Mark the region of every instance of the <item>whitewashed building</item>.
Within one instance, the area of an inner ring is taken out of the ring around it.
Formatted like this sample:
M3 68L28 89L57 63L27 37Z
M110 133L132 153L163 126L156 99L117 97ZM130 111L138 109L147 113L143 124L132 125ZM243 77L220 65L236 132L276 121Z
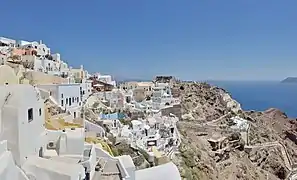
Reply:
M59 106L67 111L69 111L73 116L73 118L75 118L79 117L82 104L80 93L80 90L81 84L51 84L49 85L38 85L39 88L44 89L50 92L50 95Z
M174 103L174 99L171 93L171 90L169 85L165 83L160 84L159 82L158 86L157 86L153 88L152 98L152 108L157 110L161 109L166 106L168 106Z
M165 152L169 152L173 146L178 146L179 142L179 136L178 131L176 125L178 119L175 115L169 116L162 116L159 114L154 114L156 115L150 116L145 119L131 120L131 127L125 126L121 129L121 134L120 132L122 138L126 138L129 143L130 143L132 147L141 149L146 151L153 156L153 147L160 151Z
M111 85L116 86L116 81L113 80L111 75L103 75L99 73L95 73L95 75L94 75L98 81L100 81Z
M43 144L42 139L45 135L42 130L44 119L44 108L43 110L44 102L40 96L38 89L32 86L28 85L9 85L7 86L0 86L0 90L1 94L0 97L0 101L3 107L0 111L1 117L1 140L7 140L8 147L11 151L14 157L16 164L20 166L24 163L29 156L33 155L37 155L43 151ZM32 140L33 136L36 140ZM18 151L20 149L23 151Z
M41 56L40 57L33 55L22 55L21 59L23 62L27 62L32 64L32 67L34 71L44 72L44 73L56 76L60 76L66 78L64 77L69 77L70 72L67 64L61 60L59 54L55 54L55 58L51 58L49 59L45 57Z
M0 46L4 47L2 46L11 47L15 47L16 45L16 40L8 38L2 37L0 37Z
M68 77L70 74L70 70L67 63L61 60L61 55L58 53L53 53L55 54L51 54L52 58L52 61L57 62L57 65L56 66L58 67L59 75L62 77Z
M84 102L92 93L92 80L89 80L84 78L83 80L82 78L82 83L80 85L80 97L82 102Z
M38 42L36 41L31 42L22 40L18 40L16 43L17 48L18 47L27 48L32 48L36 50L38 56L43 56L52 54L51 53L50 48L45 44L41 41Z
M103 100L109 103L109 107L117 109L123 108L125 105L125 96L124 92L118 89L113 89L112 91L104 92L98 92L94 94L99 99Z
M10 85L6 86L0 86L0 103L3 105L0 111L1 133L0 140L1 152L0 180L10 180L47 179L64 180L62 179L73 180L81 180L85 178L88 171L84 169L88 167L88 164L92 164L91 168L95 169L95 158L86 158L85 164L79 164L78 161L83 158L83 151L87 148L84 144L84 129L78 130L69 129L65 131L46 131L44 125L45 122L44 117L44 101L40 96L38 89L30 85ZM57 140L59 140L59 148L58 153L52 157L52 151L56 151ZM63 155L68 157L57 156ZM91 161L94 163L89 163Z
M85 133L83 128L66 128L63 130L46 130L44 126L45 120L44 101L41 97L38 89L30 85L8 85L0 86L0 104L2 104L0 112L0 180L26 180L33 179L37 180L41 179L54 180L80 180L103 179L107 177L114 179L124 180L136 180L151 179L152 174L159 174L157 180L167 173L174 174L171 180L181 180L180 176L176 166L172 164L167 164L173 167L168 167L161 165L145 171L137 171L130 156L112 157L100 147L98 147L94 144L89 144L84 142ZM56 92L57 96L62 94L66 88Z

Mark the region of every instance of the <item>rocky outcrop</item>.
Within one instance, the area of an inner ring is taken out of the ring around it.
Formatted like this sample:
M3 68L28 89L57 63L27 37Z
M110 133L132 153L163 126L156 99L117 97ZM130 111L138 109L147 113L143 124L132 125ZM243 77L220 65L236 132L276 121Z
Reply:
M281 83L297 83L297 77L287 77L287 78L281 81Z
M211 86L205 83L180 83L179 86L181 96L180 96L182 103L182 118L187 120L208 121L218 118L223 115L227 112L232 111L237 112L242 110L239 103L232 99L230 95L222 89L217 87Z
M236 113L237 113L242 110L240 105L236 100L232 99L230 95L226 93L222 93L224 94L221 94L223 102L227 108Z
M203 83L179 83L174 85L175 89L179 89L182 109L182 119L178 122L178 126L181 136L182 142L178 154L172 159L179 167L183 179L212 179L216 180L223 179L240 179L244 180L257 179L263 180L270 179L283 179L287 178L297 162L297 145L292 139L296 138L297 121L290 121L285 114L276 109L272 109L262 112L256 112L252 111L248 112L243 111L239 103L232 99L231 95L223 89ZM248 121L249 127L244 131L234 128L234 122L229 119L236 116L240 117Z

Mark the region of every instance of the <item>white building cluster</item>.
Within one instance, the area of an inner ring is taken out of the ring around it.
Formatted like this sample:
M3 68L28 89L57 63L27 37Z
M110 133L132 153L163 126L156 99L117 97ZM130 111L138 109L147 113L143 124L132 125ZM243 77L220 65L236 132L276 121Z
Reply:
M172 162L146 169L137 170L130 156L114 156L108 144L96 136L104 136L104 128L95 123L87 121L84 116L85 106L90 97L94 97L94 82L99 86L103 86L102 91L116 86L116 82L112 80L111 76L97 74L95 81L82 66L77 69L69 67L61 58L60 53L53 54L48 46L42 42L16 40L0 37L0 149L0 180L106 180L110 179L119 180L138 180L161 179L165 176L173 180L181 179L177 168ZM132 127L127 127L121 124L118 117L111 125L122 138L131 138L131 145L137 146L150 152L154 151L152 147L156 147L156 150L169 151L167 144L177 145L178 141L178 133L175 124L178 119L174 116L164 118L156 113L144 119L132 120ZM103 96L103 99L110 99L110 105L114 108L125 108L132 102L126 102L125 93L119 90L113 90L109 97ZM168 106L158 99L158 103ZM153 101L147 104L153 104Z
M176 125L179 118L173 110L175 105L179 105L179 99L173 97L171 90L171 84L168 82L126 82L119 85L119 90L110 91L109 93L103 92L97 93L98 98L110 102L109 106L113 111L114 113L104 113L100 115L99 121L107 126L115 137L120 140L125 140L134 148L143 150L148 153L152 161L155 158L162 155L168 155L180 145L180 137ZM123 109L112 106L113 102L118 102L114 104L121 104L124 109L130 112L130 121L129 125L123 125L120 120L119 113L117 113L117 109ZM140 92L146 92L139 97ZM117 94L117 96L112 96L112 94Z
M127 108L131 108L137 111L138 110L139 111L154 112L154 113L158 112L162 109L167 108L180 103L178 98L174 98L171 91L171 87L170 83L163 83L154 82L156 83L148 82L127 82L121 85L120 86L120 87L123 91L125 95L125 105ZM142 92L141 97L139 94Z
M171 152L172 148L180 143L180 139L176 125L178 118L174 115L167 117L159 114L155 114L144 119L132 120L131 123L131 128L127 125L123 126L120 137L125 138L130 142L132 147L144 150L153 158L159 155L156 153L160 152L162 154L167 154Z

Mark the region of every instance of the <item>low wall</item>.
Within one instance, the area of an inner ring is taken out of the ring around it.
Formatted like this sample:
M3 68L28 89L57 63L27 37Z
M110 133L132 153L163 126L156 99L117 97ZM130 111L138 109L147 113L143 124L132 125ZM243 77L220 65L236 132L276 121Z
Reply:
M93 132L97 132L95 133L100 134L101 137L104 136L105 132L104 128L98 125L93 123L86 120L85 123L85 129L88 131Z
M181 119L181 105L179 104L175 105L173 105L173 106L161 109L161 112L162 116L169 116L170 112L171 113L175 115L180 119Z
M57 84L66 83L69 81L65 78L63 78L51 75L46 74L41 72L29 71L28 73L27 71L26 77L31 83L36 84Z

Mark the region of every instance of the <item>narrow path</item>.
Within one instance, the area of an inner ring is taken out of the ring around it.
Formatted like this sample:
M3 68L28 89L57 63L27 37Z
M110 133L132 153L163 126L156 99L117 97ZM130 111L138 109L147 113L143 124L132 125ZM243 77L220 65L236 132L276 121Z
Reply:
M226 117L232 113L230 112L226 113L228 114L223 115L216 119L205 123L202 125L214 125L214 123L216 123L222 120Z
M246 140L247 146L246 144L245 148L249 148L251 149L255 148L268 147L276 146L280 147L282 156L284 160L284 163L286 167L290 172L287 177L286 179L293 180L297 180L297 168L292 168L296 166L296 165L292 163L291 157L289 155L285 146L281 143L277 141L271 142L267 142L262 144L254 145L249 145L249 138L250 128L252 124L249 124L249 126L246 132L246 136L244 137ZM224 125L219 125L213 124L218 122L232 113L230 113L230 112L216 119L209 122L205 123L202 124L201 128L208 128L221 127Z
M297 168L293 168L292 162L290 157L288 153L287 152L286 148L284 145L277 141L273 141L275 142L269 142L257 145L248 146L250 145L245 146L245 148L259 148L264 147L279 146L281 149L281 153L283 157L285 165L290 172L290 173L297 171ZM224 118L231 114L230 112L216 119L206 123L204 125L211 127L217 126L217 127L222 125L214 125L214 123L218 122ZM250 124L246 132L246 141L248 145L249 143L249 138L250 126L251 126ZM295 176L295 172L294 174L290 175L291 176Z
M280 143L277 141L273 142L269 142L257 145L247 146L244 147L247 148L252 149L256 148L269 147L273 146L277 146L281 148L281 153L283 157L285 165L289 171L290 171L294 170L292 168L291 162L289 156L286 151L285 147Z
M285 146L281 143L277 141L273 141L275 142L267 142L262 144L249 146L245 146L245 148L252 148L250 149L256 148L269 147L273 146L277 146L281 148L281 153L284 160L284 163L286 167L290 172L287 177L286 179L293 180L297 180L297 168L292 168L295 166L292 161L291 158L288 153Z

